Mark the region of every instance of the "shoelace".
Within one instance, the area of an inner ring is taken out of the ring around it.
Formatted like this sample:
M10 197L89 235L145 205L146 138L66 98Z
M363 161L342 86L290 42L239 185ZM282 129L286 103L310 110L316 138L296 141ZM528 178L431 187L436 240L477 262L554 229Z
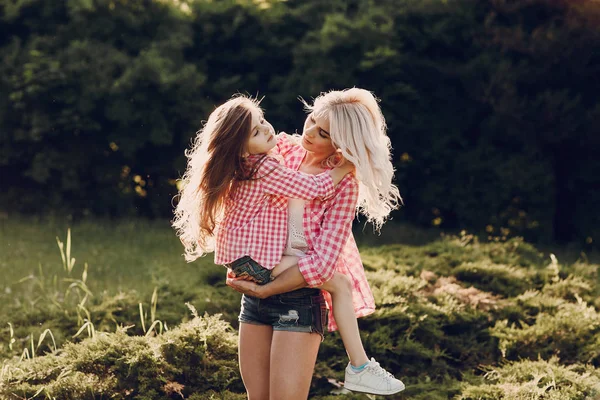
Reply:
M390 373L381 367L379 363L377 362L373 362L372 360L373 365L369 365L369 369L373 370L374 375L380 376L389 379L395 379L395 377Z

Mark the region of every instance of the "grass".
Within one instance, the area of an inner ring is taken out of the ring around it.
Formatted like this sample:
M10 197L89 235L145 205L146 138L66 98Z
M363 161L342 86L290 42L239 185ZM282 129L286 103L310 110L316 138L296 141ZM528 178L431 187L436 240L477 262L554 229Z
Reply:
M74 223L68 220L50 219L19 218L0 221L0 298L0 341L6 343L11 335L8 322L14 327L15 347L32 347L28 344L33 338L36 342L44 330L50 329L61 344L70 339L66 332L75 335L90 312L95 317L88 322L97 329L116 329L116 325L135 325L133 332L142 333L152 326L152 299L155 294L156 319L171 326L180 323L188 313L185 303L192 301L201 312L217 313L222 307L222 301L228 304L238 302L240 295L224 286L224 269L213 264L211 255L190 264L183 260L181 245L166 221L130 220L90 220ZM65 272L56 238L66 245L69 227L71 231L71 257L76 258L71 275ZM81 281L87 263L87 273L85 285L90 294L81 308L77 308L86 294L76 287L66 296L67 290L74 281ZM9 348L1 346L0 356L8 354ZM142 312L147 316L143 328L140 316ZM235 311L231 310L229 318L233 320ZM52 303L63 305L56 308Z
M0 327L0 398L31 398L98 399L102 398L167 399L244 398L235 360L236 321L240 295L224 285L224 268L212 264L212 254L188 265L183 259L181 245L166 221L126 220L86 220L75 223L67 219L12 218L0 220ZM484 243L467 234L440 237L437 231L418 230L390 223L378 237L358 227L357 240L377 304L375 315L359 320L366 351L407 384L406 392L389 398L418 400L595 399L600 393L600 288L594 254L579 260L575 249L558 249L552 257L518 238ZM334 399L347 359L338 333L327 335L320 352L311 389L311 399ZM70 257L76 258L71 272L63 264L56 237L67 252L67 230L71 232ZM357 399L365 396L346 394L344 398Z
M92 291L107 290L116 292L134 287L141 292L151 294L154 286L163 282L185 287L192 286L202 278L203 267L213 264L208 257L201 262L192 264L186 263L181 256L182 250L179 242L169 227L168 221L127 220L123 221L97 220L88 220L74 224L66 220L53 220L37 221L33 219L12 219L0 222L0 272L4 278L2 291L19 291L17 281L27 275L37 273L39 264L49 273L57 273L62 267L61 260L57 245L56 237L65 242L68 227L72 232L72 253L76 260L76 268L80 269L85 261L89 264L89 278Z

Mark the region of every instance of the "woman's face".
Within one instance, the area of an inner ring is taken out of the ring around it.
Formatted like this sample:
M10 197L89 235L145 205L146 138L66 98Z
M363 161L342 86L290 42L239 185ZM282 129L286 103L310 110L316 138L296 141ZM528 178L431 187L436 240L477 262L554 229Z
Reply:
M328 118L321 116L315 116L314 113L310 113L305 120L302 138L302 147L310 152L320 154L329 155L335 152L336 150L331 140L330 133L330 126Z

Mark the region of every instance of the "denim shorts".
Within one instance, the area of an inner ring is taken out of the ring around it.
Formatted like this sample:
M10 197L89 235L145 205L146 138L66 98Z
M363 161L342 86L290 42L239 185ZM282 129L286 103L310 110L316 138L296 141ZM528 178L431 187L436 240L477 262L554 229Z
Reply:
M321 290L312 288L303 288L294 291L261 299L243 294L241 302L241 309L238 320L243 323L272 326L275 331L315 332L324 337L324 330L328 322L328 307Z
M275 295L265 299L261 299L243 294L241 302L241 309L238 320L244 323L273 326L273 330L305 332L317 332L323 338L324 330L328 322L328 308L321 290L310 288L303 288L291 292ZM247 255L227 265L237 277L244 276L252 277L258 284L265 284L272 280L271 271L263 267Z
M224 265L228 268L232 270L233 274L237 277L251 277L257 283L262 285L267 283L272 280L271 274L271 270L265 268L248 256L245 256L241 258L236 260L229 264Z

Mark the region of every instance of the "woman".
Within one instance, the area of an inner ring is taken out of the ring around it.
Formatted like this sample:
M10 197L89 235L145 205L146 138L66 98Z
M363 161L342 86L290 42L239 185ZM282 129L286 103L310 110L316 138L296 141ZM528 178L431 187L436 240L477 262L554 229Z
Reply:
M305 122L301 143L293 143L292 136L277 147L288 167L309 174L322 173L340 161L340 155L356 167L356 177L348 174L336 188L332 198L307 201L303 208L302 224L306 247L296 265L285 269L271 282L265 285L228 278L227 284L244 294L240 316L240 338L239 347L240 369L250 399L307 399L317 354L326 320L325 301L332 302L329 294L313 288L320 287L341 273L352 290L354 309L353 322L357 331L356 318L374 312L374 302L351 230L354 217L358 209L378 230L391 211L396 208L401 200L398 190L392 183L393 169L390 159L390 142L386 134L385 121L375 98L369 91L353 88L323 94L316 99L313 106L306 105L310 113ZM396 391L404 389L402 383L383 371L372 359L367 368L374 370L383 384ZM349 366L346 371L346 380L354 376ZM335 321L330 317L329 328L336 329ZM283 249L272 249L281 254ZM345 325L352 322L344 318Z

